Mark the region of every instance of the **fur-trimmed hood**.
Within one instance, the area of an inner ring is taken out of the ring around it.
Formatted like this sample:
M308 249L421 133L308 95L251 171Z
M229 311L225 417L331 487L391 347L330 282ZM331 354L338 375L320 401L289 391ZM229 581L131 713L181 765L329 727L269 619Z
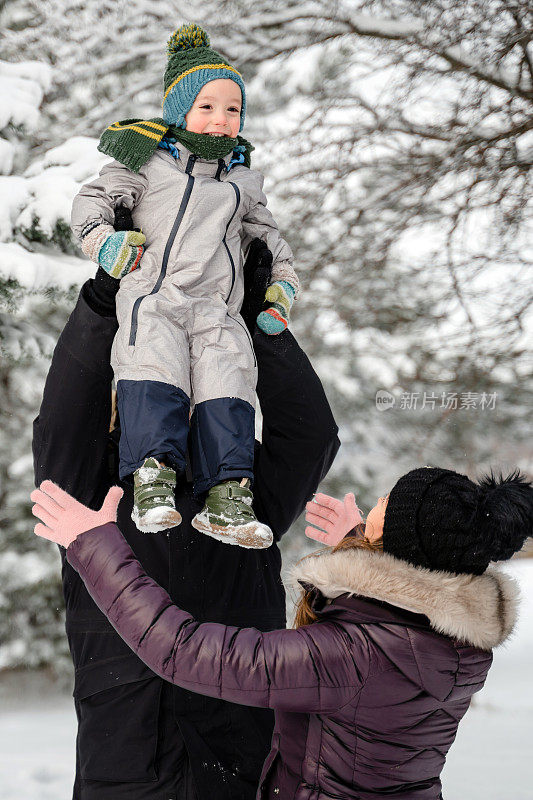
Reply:
M354 548L336 551L321 551L304 559L293 568L291 575L293 581L315 586L325 598L333 599L343 594L356 595L379 600L427 617L432 628L438 632L485 650L491 649L503 643L511 634L517 618L519 591L515 581L500 570L491 567L480 576L435 571L414 566L385 553Z

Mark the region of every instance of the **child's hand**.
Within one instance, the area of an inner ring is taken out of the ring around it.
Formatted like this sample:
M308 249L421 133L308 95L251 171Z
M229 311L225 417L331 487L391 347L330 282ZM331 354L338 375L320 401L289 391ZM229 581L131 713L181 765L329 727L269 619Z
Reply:
M269 286L265 295L265 299L269 306L266 310L261 312L257 318L257 326L265 333L271 335L276 335L283 332L287 327L291 310L295 295L295 290L291 284L286 281L277 281Z
M40 487L31 493L30 498L35 504L32 508L32 513L45 524L38 523L34 529L35 534L54 542L66 548L82 533L110 522L116 522L118 504L123 494L123 490L119 487L115 486L110 489L99 511L95 511L80 503L50 480L44 480Z
M362 522L361 513L356 504L354 493L345 494L344 502L322 493L316 493L314 501L306 503L306 521L318 526L322 530L312 527L306 527L305 532L306 536L329 546L335 546L357 525Z
M133 231L117 231L107 237L98 252L98 264L114 278L120 279L137 268L143 254L146 237L141 232Z

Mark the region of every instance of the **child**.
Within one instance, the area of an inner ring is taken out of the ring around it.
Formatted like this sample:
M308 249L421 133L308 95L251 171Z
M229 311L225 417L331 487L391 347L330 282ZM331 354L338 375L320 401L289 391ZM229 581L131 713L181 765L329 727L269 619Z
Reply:
M140 531L157 532L182 522L173 499L177 473L184 472L190 419L194 494L207 493L204 508L191 522L196 529L224 542L255 548L269 547L273 533L254 516L250 483L253 473L256 364L251 339L239 313L243 297L242 259L252 239L262 237L273 256L272 282L265 297L269 306L256 320L265 333L275 335L285 330L298 286L290 248L280 235L262 192L263 176L249 168L252 146L239 134L245 119L245 88L240 73L210 47L206 33L194 24L180 27L169 40L162 118L114 123L104 132L98 148L116 159L102 169L99 178L83 187L73 203L72 225L84 252L115 278L122 279L117 298L118 331L114 341L111 359L117 384L118 409L121 422L120 477L134 476L135 500L132 517ZM137 231L115 232L112 226L116 206L130 207Z

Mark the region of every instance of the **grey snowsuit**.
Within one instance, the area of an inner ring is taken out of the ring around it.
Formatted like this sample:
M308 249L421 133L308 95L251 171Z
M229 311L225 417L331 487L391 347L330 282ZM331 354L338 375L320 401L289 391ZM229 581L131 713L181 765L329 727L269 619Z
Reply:
M139 467L150 455L173 465L179 473L184 470L191 407L192 462L195 492L200 493L228 478L253 477L256 362L249 333L239 313L243 298L243 259L251 240L258 237L265 241L273 256L273 281L291 269L292 254L266 205L262 175L240 164L232 165L232 153L217 161L201 159L179 143L179 161L168 151L158 149L137 175L115 160L104 167L96 180L83 186L73 203L72 228L78 238L87 224L96 221L112 225L116 206L125 205L132 211L134 225L146 235L146 246L139 269L123 277L117 297L118 331L113 344L112 355L122 433L120 445L120 475L122 479Z

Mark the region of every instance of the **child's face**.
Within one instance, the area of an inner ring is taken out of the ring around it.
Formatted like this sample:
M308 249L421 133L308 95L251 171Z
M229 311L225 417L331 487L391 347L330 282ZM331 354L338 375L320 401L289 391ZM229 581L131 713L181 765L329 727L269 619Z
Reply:
M240 127L240 114L242 102L241 90L237 83L229 79L216 79L205 84L197 96L192 107L185 117L186 125L186 130L197 133L221 133L234 139L237 135Z

